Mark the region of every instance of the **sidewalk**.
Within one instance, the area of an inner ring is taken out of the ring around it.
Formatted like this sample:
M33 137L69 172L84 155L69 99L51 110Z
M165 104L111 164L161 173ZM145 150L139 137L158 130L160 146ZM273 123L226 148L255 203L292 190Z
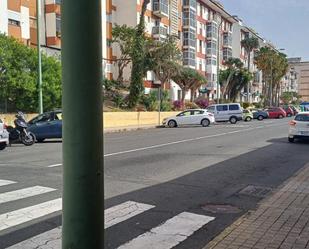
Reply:
M109 133L122 132L127 131L142 130L154 128L156 128L159 126L157 125L140 125L138 126L128 126L118 127L104 128L104 133Z
M309 162L304 168L291 178L286 181L278 190L261 202L258 208L254 211L249 212L241 217L208 244L204 249L275 249L279 248L286 249L304 249L309 248Z

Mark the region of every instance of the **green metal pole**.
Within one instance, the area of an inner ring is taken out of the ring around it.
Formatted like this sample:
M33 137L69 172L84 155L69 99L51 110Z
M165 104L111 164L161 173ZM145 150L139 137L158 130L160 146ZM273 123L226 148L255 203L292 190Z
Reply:
M223 21L221 17L221 20L218 26L218 30L217 45L217 104L220 104L220 81L219 77L220 73L220 46L221 48L220 42L221 28Z
M43 105L42 86L42 70L41 53L40 34L40 30L41 12L41 0L37 0L36 2L37 8L37 43L38 61L38 73L37 80L39 96L39 113L42 114L43 112Z
M102 60L101 7L100 0L64 0L62 4L62 59L63 91L63 217L62 240L62 249L102 249L104 245L104 202L103 179L103 136L102 91Z

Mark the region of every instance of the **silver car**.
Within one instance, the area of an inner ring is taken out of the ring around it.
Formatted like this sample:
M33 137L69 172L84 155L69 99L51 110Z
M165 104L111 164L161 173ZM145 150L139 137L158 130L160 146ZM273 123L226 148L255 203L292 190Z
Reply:
M6 129L5 128L3 121L0 118L0 150L4 150L9 143L9 135Z

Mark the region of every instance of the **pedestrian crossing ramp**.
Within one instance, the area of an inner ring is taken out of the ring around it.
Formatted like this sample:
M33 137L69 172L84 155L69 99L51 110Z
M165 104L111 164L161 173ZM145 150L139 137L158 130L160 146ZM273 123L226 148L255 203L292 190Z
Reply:
M0 180L0 228L0 234L18 230L20 226L24 226L44 218L53 214L60 214L62 207L62 198L57 198L25 207L18 208L18 204L37 196L43 195L57 191L57 189L41 186L33 186L16 189L17 182L9 180ZM160 224L145 232L141 232L141 234L119 246L118 249L170 249L182 243L200 229L216 218L188 212L182 212L166 220ZM133 218L138 218L142 214L146 214L156 207L153 205L131 201L127 201L116 205L105 210L105 230L115 225L121 224ZM61 249L61 226L51 230L47 231L8 247L8 249ZM2 213L1 206L15 201L17 205L12 205L14 210ZM3 187L7 188L4 193L1 189ZM12 186L12 190L6 190Z

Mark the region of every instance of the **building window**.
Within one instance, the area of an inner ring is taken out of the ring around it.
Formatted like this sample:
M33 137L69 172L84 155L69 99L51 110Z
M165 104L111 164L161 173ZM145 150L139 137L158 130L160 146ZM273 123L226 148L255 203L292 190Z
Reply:
M57 37L61 37L61 15L57 14L56 17L56 33Z
M206 51L207 55L217 55L217 43L212 41L208 41L210 42L207 42L207 47Z
M223 48L223 60L225 61L232 57L232 49L230 48Z
M20 27L20 21L19 21L12 19L8 19L8 24L11 25Z
M196 62L195 59L195 49L191 49L191 48L189 49L185 49L183 53L183 62L185 66L190 66L195 67Z
M207 35L207 38L211 39L215 38L213 39L217 39L218 31L218 25L216 23L212 22L213 23L208 23L207 26L206 30L207 32L206 37Z

